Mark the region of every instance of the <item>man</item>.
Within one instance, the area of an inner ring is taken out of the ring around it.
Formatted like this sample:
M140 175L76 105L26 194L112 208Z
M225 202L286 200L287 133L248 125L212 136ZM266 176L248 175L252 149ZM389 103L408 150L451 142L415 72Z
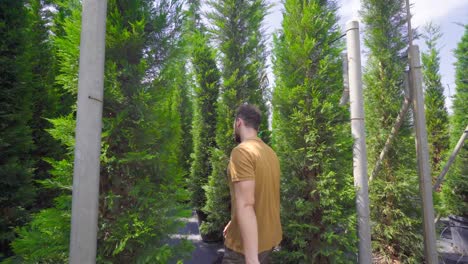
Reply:
M282 238L282 230L280 220L280 168L278 159L274 151L257 136L261 118L260 111L254 105L244 104L237 109L234 124L234 130L235 140L240 144L232 150L228 170L228 174L231 197L231 220L224 229L225 243L225 253L222 264L236 263L245 263L249 264L268 263L269 255L274 247L278 245Z

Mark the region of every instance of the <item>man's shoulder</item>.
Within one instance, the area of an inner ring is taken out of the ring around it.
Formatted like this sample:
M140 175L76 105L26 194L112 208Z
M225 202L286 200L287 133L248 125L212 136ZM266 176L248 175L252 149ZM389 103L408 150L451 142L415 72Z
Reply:
M236 155L248 155L250 153L251 149L249 145L244 143L240 143L240 144L233 148L231 152L231 155L235 154Z
M232 149L231 153L231 157L242 158L255 159L260 153L259 154L259 149L256 145L251 142L243 142L238 145Z
M231 156L234 152L237 155L249 156L253 158L255 157L267 155L268 156L272 156L277 157L277 156L274 150L267 144L262 141L246 141L248 142L243 142L232 149Z

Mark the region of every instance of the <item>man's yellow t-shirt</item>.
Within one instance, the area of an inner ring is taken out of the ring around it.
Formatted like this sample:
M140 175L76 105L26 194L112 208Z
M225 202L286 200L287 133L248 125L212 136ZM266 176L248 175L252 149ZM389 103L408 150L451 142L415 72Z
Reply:
M282 238L282 231L280 219L280 167L278 159L274 151L259 138L244 141L232 150L229 164L227 172L228 175L231 194L231 204L233 205L235 200L235 195L233 191L233 183L238 181L247 180L255 180L255 203L254 207L257 219L259 248L259 253L271 249L279 244ZM236 252L243 253L243 249L242 240L234 206L231 207L231 223L226 231L225 246Z

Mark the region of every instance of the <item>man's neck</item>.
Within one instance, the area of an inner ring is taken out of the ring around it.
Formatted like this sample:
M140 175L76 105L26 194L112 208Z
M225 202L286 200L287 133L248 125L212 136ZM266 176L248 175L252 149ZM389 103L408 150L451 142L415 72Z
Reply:
M247 140L254 139L255 139L259 136L257 136L257 131L255 130L252 130L248 131L244 131L246 132L242 135L241 136L241 142L243 142Z

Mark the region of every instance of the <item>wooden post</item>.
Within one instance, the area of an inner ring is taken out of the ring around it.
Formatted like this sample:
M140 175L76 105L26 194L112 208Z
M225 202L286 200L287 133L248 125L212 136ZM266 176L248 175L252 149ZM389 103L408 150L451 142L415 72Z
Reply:
M351 114L351 129L354 140L353 153L353 167L354 182L356 190L356 200L357 214L359 245L359 251L358 260L360 264L372 264L372 258L369 200L368 192L367 159L363 99L362 82L359 25L358 21L351 21L347 23L346 31L347 39L349 77L349 94Z
M439 187L443 180L451 165L454 161L456 156L464 144L465 139L466 140L468 133L468 126L467 126L461 136L452 153L450 156L448 161L441 172L437 178L436 182L433 187L433 190L436 191Z
M394 138L395 138L399 131L399 129L403 123L404 119L405 121L405 116L411 104L409 98L405 96L404 101L403 99L403 104L397 117L394 125L389 136L388 137L382 150L380 153L379 157L368 181L372 181L378 173L381 167L383 161L389 150Z
M73 182L72 207L70 250L70 264L91 264L96 262L96 253L98 222L98 201L100 166L101 136L102 121L105 44L106 14L107 0L83 0L79 70L77 112L76 135Z
M424 102L422 84L422 76L419 51L419 47L415 45L410 46L409 55L411 77L410 79L411 83L413 106L413 111L416 135L415 139L416 143L417 158L419 178L420 193L422 201L424 241L424 247L425 263L432 264L438 264L438 258L436 248L436 243L434 219L434 213L432 191L432 181L431 172L429 164L429 154L427 136Z

